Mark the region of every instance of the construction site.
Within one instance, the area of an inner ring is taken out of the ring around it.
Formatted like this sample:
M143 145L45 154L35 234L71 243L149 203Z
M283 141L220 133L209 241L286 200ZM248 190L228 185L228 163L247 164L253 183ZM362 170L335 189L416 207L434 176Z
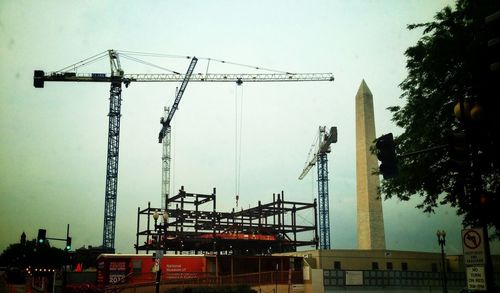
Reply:
M270 202L257 201L254 206L234 208L230 211L221 211L217 206L216 188L206 194L187 191L183 185L175 195L172 191L171 123L189 82L231 82L239 86L245 83L278 82L334 81L332 73L301 73L278 72L259 74L193 74L198 61L197 57L187 57L190 63L185 74L174 71L169 74L125 74L121 66L120 57L154 66L134 57L129 53L109 50L71 65L59 71L47 73L41 70L34 70L34 88L43 88L46 82L85 82L110 83L107 163L103 233L101 251L107 252L98 258L99 267L96 282L103 288L120 284L134 284L144 282L155 282L157 289L175 279L187 284L191 281L198 283L235 284L242 282L254 285L256 276L259 286L271 285L288 284L288 291L292 283L302 286L302 258L275 255L279 253L289 253L310 248L330 249L328 198L328 168L326 154L330 152L330 144L337 141L337 127L326 130L325 126L320 127L318 146L309 154L311 161L307 163L299 179L303 178L316 163L318 164L318 198L311 202L287 201L284 191L273 194ZM137 209L136 240L133 245L136 254L126 257L121 254L113 254L115 249L116 211L122 88L137 82L179 82L173 104L165 107L158 139L162 146L162 179L161 206L149 206ZM99 73L77 73L77 69L83 66L109 57L111 74ZM175 269L170 266L177 261L181 261ZM256 275L248 280L241 276ZM236 207L240 196L236 191ZM201 273L207 281L201 283ZM190 261L182 263L185 257Z
M329 82L334 80L332 73L293 73L264 69L273 73L223 74L208 73L194 73L198 58L188 56L189 65L185 75L175 71L159 74L125 74L120 62L120 57L165 70L166 69L131 56L148 54L109 50L54 72L46 73L40 69L34 72L34 88L43 88L46 82L109 83L108 135L102 244L93 257L97 263L95 271L87 272L87 280L105 292L164 292L184 290L207 290L239 292L332 292L358 289L380 291L416 292L422 288L437 289L441 287L457 290L466 286L464 256L424 252L390 250L386 248L385 231L381 197L377 193L380 183L378 175L372 172L378 168L377 156L370 151L375 139L375 126L373 96L365 81L361 82L355 98L356 124L356 171L357 249L332 249L331 240L328 154L332 152L332 144L337 143L337 126L319 126L303 169L298 178L302 180L316 166L316 193L311 201L290 200L285 191L274 192L270 201L263 201L261 197L254 197L255 203L240 205L238 150L235 154L235 191L233 195L224 194L218 198L217 188L203 192L183 187L173 190L172 121L190 82L232 82L238 87L246 83ZM159 205L152 205L149 199L146 207L137 207L135 231L126 231L131 236L135 234L135 243L129 243L136 254L125 254L115 251L115 242L122 89L136 82L179 82L172 105L164 106L159 134L154 139L162 145L161 164L161 193ZM112 73L78 73L81 66L108 58ZM66 275L70 283L79 283L83 277L82 272L71 272ZM219 206L221 202L227 209L229 199L234 197L235 207L225 210ZM198 178L181 179L186 186L191 186ZM32 280L47 278L46 274L37 272ZM204 58L208 63L217 61L226 65L226 61ZM238 149L238 134L236 130L236 151Z
M311 202L290 200L284 191L273 193L271 201L262 201L257 197L252 205L240 205L238 155L235 156L236 170L235 207L225 211L216 204L233 196L224 195L218 199L217 188L201 193L182 186L175 192L172 187L172 119L190 82L231 82L239 86L246 83L273 82L317 82L334 80L332 73L294 73L275 71L263 74L207 73L193 74L199 58L187 57L190 63L185 74L174 71L167 74L125 74L120 62L121 57L155 67L166 69L130 56L130 52L109 50L49 74L41 70L34 71L34 88L43 88L46 82L87 82L110 83L108 135L103 234L95 271L89 273L89 277L98 288L107 292L163 292L209 288L217 291L229 286L247 286L246 291L240 288L233 292L329 292L365 288L382 291L415 292L423 288L447 288L447 283L453 290L465 287L464 256L458 255L444 256L443 247L441 253L388 250L386 246L382 201L377 192L380 184L378 175L372 172L378 168L378 159L370 150L375 140L375 124L372 93L363 79L355 96L356 116L356 196L358 249L331 249L328 156L331 151L331 145L337 142L337 127L319 126L304 167L298 179L303 179L314 166L317 171L317 193ZM136 254L115 253L115 241L122 87L138 82L179 82L173 103L165 107L157 140L162 145L161 164L162 168L160 205L152 205L150 199L146 207L138 207L136 217L135 243L130 243ZM77 73L80 67L109 57L112 73ZM207 58L208 62L229 62ZM183 179L189 185L193 183Z

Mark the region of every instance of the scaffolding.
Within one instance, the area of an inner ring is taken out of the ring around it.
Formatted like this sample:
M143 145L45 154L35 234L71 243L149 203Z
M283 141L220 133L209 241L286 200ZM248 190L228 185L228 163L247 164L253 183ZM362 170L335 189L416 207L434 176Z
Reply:
M273 202L263 204L259 200L257 206L238 211L224 212L218 212L216 208L216 189L210 194L187 193L182 186L178 194L167 199L167 209L153 208L149 202L148 207L144 209L138 208L136 242L134 246L137 254L141 251L161 251L165 252L170 251L176 253L250 255L268 255L274 253L296 251L298 246L314 246L318 248L319 241L317 226L317 204L315 199L313 203L294 202L285 200L284 192L273 194ZM298 224L297 220L298 212L304 212L309 213L313 212L313 224ZM145 223L146 227L141 229L141 224Z

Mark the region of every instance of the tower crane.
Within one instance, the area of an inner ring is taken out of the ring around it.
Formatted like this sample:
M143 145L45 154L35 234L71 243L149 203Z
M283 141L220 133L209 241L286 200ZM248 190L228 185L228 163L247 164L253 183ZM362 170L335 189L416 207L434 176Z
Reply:
M177 109L184 92L198 60L196 57L193 57L179 89L177 90L175 99L173 104L171 108L166 111L166 118L162 117L160 121L162 125L159 135L159 143L163 142L162 169L162 205L164 205L164 209L168 208L167 204L170 190L170 169L171 157L170 153L171 139L171 126L170 124Z
M121 67L119 51L109 50L103 53L93 56L55 72L46 73L42 70L35 70L33 84L35 88L43 88L46 82L99 82L110 83L110 97L108 137L105 197L103 236L102 248L114 251L116 215L117 188L118 178L119 140L120 128L122 83L127 87L134 82L183 82L189 72L184 75L176 72L165 74L125 74ZM235 82L240 85L244 82L289 82L312 81L334 81L332 73L286 73L248 74L232 74L216 73L196 74L191 76L187 79L191 82ZM77 73L76 68L93 62L108 55L109 57L111 70L110 74L102 73Z
M337 128L332 126L328 132L325 126L319 126L319 140L318 147L311 160L307 162L299 178L300 181L306 176L311 168L317 163L318 180L318 191L319 213L320 249L330 249L330 235L329 212L328 164L327 154L331 152L330 144L337 142Z

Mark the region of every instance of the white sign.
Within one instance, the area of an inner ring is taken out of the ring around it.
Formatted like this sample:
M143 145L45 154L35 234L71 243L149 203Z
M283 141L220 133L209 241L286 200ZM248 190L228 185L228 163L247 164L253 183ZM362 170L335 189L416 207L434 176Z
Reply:
M363 272L361 271L346 271L346 285L363 285Z
M473 229L466 229L462 230L462 239L464 258L465 266L481 265L485 264L484 241L482 230L483 229L475 228Z
M471 290L483 291L487 291L485 272L484 266L472 266L466 268L467 284L467 288Z
M304 289L304 284L292 284L291 287L292 287L291 290L293 292L304 292L305 288Z

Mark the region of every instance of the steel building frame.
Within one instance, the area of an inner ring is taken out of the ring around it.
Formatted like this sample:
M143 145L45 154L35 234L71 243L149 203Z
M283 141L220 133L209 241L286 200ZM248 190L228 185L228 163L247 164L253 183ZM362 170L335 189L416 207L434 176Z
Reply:
M216 189L210 194L203 194L187 193L182 186L178 194L168 199L167 209L168 219L166 223L162 220L165 210L151 207L150 202L145 210L138 208L136 242L135 247L136 253L159 250L180 253L187 252L196 254L201 253L209 254L262 255L281 252L294 251L300 246L314 246L318 248L319 242L317 226L317 204L315 199L313 203L294 202L285 200L283 192L273 195L273 201L264 205L259 201L257 206L239 211L221 212L216 211ZM314 216L314 224L308 225L297 225L297 211L313 210ZM146 228L141 230L140 226L144 221L145 216ZM302 240L308 231L310 240ZM157 220L153 219L156 212Z

